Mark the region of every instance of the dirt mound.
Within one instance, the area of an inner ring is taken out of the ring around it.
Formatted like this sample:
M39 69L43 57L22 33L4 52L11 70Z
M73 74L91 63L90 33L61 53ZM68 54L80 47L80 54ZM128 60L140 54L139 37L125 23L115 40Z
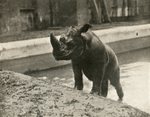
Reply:
M49 82L46 80L35 78L17 73L12 72L8 71L1 71L0 74L0 115L3 117L150 117L148 114L130 106L117 102L103 98L99 96L95 96L78 91L61 85L55 82Z

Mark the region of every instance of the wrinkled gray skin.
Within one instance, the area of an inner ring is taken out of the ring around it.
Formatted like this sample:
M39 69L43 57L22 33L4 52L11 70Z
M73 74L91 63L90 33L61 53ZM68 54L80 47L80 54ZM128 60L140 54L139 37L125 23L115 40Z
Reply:
M83 88L83 77L82 79L83 73L84 73L87 78L93 82L93 86L91 92L93 94L103 95L102 96L106 97L108 92L108 80L110 80L110 83L114 86L119 97L119 100L122 100L123 96L123 93L122 88L120 82L120 74L118 62L117 58L115 54L112 49L102 43L100 39L92 32L88 29L92 27L88 24L86 24L80 28L70 27L66 34L61 35L59 42L52 33L50 36L50 40L53 48L53 54L56 60L71 60L72 62L72 66L74 74L75 84L75 88L79 89L77 90L82 90Z

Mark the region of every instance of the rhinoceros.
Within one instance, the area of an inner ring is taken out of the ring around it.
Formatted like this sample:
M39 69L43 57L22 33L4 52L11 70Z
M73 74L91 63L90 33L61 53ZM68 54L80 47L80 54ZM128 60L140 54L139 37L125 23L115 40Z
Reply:
M124 95L120 81L120 70L118 60L116 55L112 49L107 45L103 43L97 35L90 30L91 26L90 24L85 24L84 26L78 27L71 26L66 33L65 33L61 35L59 40L55 37L53 33L50 34L50 41L53 48L53 56L54 56L56 60L71 60L74 75L75 85L74 87L79 90L83 90L83 73L91 82L92 80L93 84L91 91L92 94L97 94L106 97L108 92L108 79L110 82L115 88L119 98L119 100L122 100Z

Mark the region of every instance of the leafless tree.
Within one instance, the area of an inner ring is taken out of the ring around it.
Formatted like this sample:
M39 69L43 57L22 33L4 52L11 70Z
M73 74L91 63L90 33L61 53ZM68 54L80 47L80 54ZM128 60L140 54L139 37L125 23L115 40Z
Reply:
M111 20L108 12L107 5L105 0L92 0L94 4L95 7L98 20L99 20L98 23L103 22L111 22Z

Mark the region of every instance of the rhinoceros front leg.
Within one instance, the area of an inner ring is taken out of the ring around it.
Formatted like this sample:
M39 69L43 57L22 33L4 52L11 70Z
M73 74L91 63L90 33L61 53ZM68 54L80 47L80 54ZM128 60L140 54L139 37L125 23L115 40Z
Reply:
M74 78L75 82L74 88L79 90L83 90L83 81L82 72L80 64L72 62L72 66L74 74Z

